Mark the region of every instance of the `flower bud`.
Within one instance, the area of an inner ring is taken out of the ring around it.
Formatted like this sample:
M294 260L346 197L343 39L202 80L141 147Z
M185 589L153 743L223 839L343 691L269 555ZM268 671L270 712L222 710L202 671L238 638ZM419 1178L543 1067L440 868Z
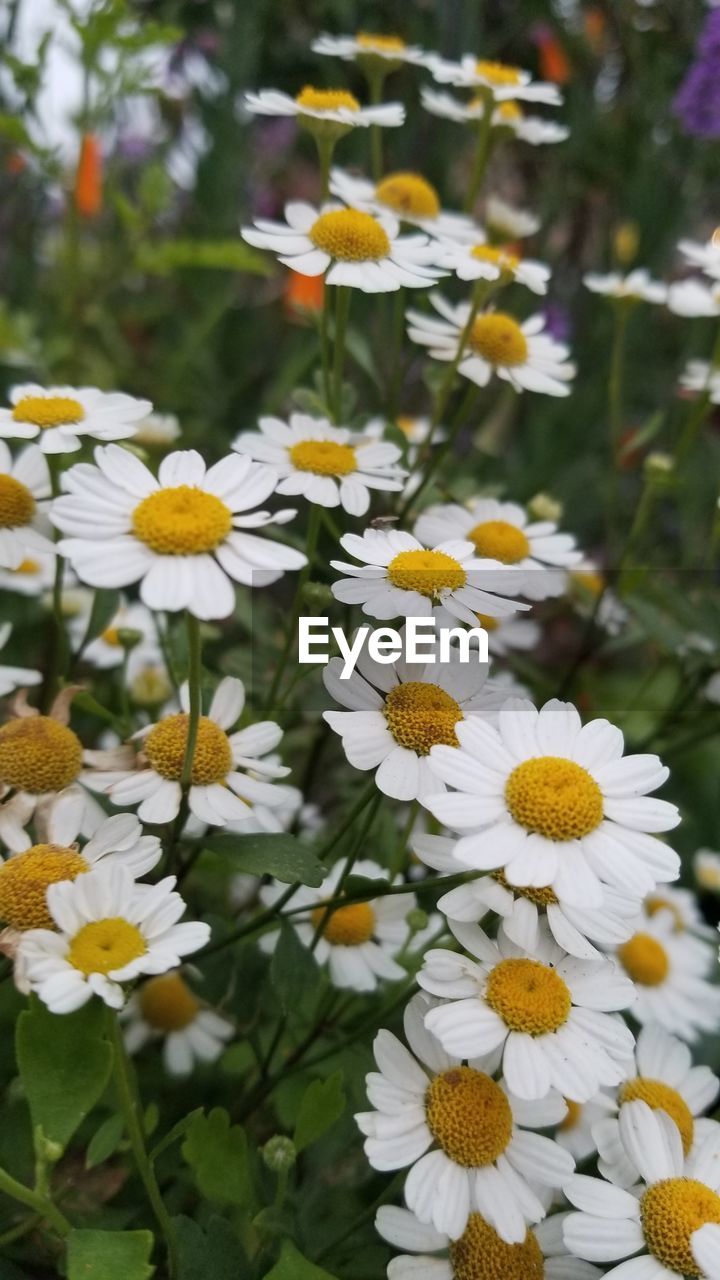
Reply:
M266 1166L272 1171L278 1174L287 1172L293 1167L297 1158L297 1151L294 1143L290 1138L282 1135L275 1135L267 1141L260 1150L260 1154Z

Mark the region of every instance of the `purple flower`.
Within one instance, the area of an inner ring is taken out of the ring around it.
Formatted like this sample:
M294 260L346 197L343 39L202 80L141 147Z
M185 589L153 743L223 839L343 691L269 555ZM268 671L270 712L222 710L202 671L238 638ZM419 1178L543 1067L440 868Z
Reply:
M697 43L695 60L690 66L674 100L673 109L680 120L685 133L691 136L703 138L720 138L720 9L714 9L709 13Z
M548 334L554 339L560 342L566 342L570 339L572 332L572 325L569 313L560 303L548 300L544 307L545 327Z

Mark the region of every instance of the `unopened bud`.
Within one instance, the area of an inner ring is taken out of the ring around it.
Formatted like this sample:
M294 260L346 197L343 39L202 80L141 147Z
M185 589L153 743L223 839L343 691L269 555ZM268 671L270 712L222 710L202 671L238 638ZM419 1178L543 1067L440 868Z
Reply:
M272 1171L279 1174L289 1171L295 1163L297 1158L297 1152L294 1142L288 1137L281 1135L275 1135L267 1141L260 1150L260 1154L266 1166Z
M130 628L121 627L116 629L116 633L117 643L124 649L129 651L137 646L144 638L143 632Z
M416 934L427 928L429 921L427 913L419 907L415 907L408 912L405 918L407 926L412 934Z
M563 514L563 505L549 494L541 492L533 496L528 503L528 511L534 518L542 520L559 521Z
M313 612L320 612L332 604L334 598L329 587L324 584L312 581L305 584L301 593L301 602Z
M660 451L651 451L644 460L644 466L645 472L649 475L658 477L670 475L674 469L674 460L671 454Z
M172 687L164 667L158 666L149 666L140 671L129 684L129 694L132 702L139 706L154 707L167 701L172 693Z

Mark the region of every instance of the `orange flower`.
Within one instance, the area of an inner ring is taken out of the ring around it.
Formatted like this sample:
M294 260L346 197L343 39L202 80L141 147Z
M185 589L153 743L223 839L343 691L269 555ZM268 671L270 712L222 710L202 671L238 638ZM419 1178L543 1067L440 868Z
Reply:
M543 79L561 85L567 83L571 78L572 70L564 48L556 37L550 31L543 31L538 40L540 72Z
M584 18L585 34L588 43L593 52L601 53L605 42L606 19L601 9L592 7L586 10Z
M102 210L102 159L99 139L94 133L85 133L82 139L75 184L74 198L76 210L81 217L90 218L96 217Z
M308 314L322 311L324 304L324 276L309 277L291 270L288 275L287 281L284 289L284 303L287 311L296 314Z
M5 164L5 170L9 175L16 176L23 172L27 166L27 162L21 151L13 150L8 154Z

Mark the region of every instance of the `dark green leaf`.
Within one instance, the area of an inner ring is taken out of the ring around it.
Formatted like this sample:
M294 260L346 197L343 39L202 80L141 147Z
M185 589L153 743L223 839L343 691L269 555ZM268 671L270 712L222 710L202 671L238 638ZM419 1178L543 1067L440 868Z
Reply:
M314 956L307 947L301 943L296 931L289 923L282 921L279 939L272 957L270 971L272 983L284 1012L290 1012L297 1007L304 994L315 987L318 981L319 971Z
M225 1219L215 1216L208 1220L206 1233L194 1220L184 1216L177 1216L173 1221L179 1257L178 1280L242 1280L248 1273L248 1264L237 1236L230 1225Z
M343 1072L339 1071L324 1080L314 1080L308 1087L302 1099L297 1118L293 1137L296 1148L300 1151L320 1138L343 1114L346 1100L343 1085Z
M317 888L324 880L325 870L313 851L293 836L282 833L259 833L246 835L225 834L208 836L204 842L207 848L215 852L232 856L236 871L259 875L268 874L288 884L297 882Z
M91 1230L73 1230L67 1238L67 1280L146 1280L154 1274L154 1268L149 1261L153 1247L153 1234L145 1230L122 1232Z
M247 1163L247 1143L244 1131L240 1126L231 1126L227 1112L217 1107L207 1117L203 1114L196 1116L188 1131L182 1150L183 1156L193 1169L200 1192L208 1199L224 1203L242 1204L247 1202L249 1195L249 1177Z
M88 1145L86 1156L86 1168L90 1169L108 1159L116 1150L122 1138L124 1130L124 1120L122 1114L116 1113L107 1118L96 1132Z
M82 641L81 652L85 649L87 645L107 628L117 613L120 605L120 592L113 589L97 589L94 594L93 602L85 633Z
M369 900L373 898L382 896L388 892L390 885L388 879L374 878L350 874L344 883L343 890L345 897Z
M264 1274L263 1280L338 1280L335 1276L307 1260L299 1251L292 1241L286 1239L282 1245L280 1257L272 1269Z
M60 1145L64 1149L80 1124L90 1112L107 1087L112 1065L112 1048L104 1036L105 1006L96 999L77 1012L65 1015L53 1015L37 1000L33 1000L29 1008L19 1016L16 1035L16 1052L18 1067L30 1108L33 1129L41 1129L45 1138Z
M203 1115L203 1108L197 1108L185 1116L173 1126L173 1127L155 1146L150 1153L150 1157L153 1161L166 1149L174 1142L184 1135L196 1118Z

